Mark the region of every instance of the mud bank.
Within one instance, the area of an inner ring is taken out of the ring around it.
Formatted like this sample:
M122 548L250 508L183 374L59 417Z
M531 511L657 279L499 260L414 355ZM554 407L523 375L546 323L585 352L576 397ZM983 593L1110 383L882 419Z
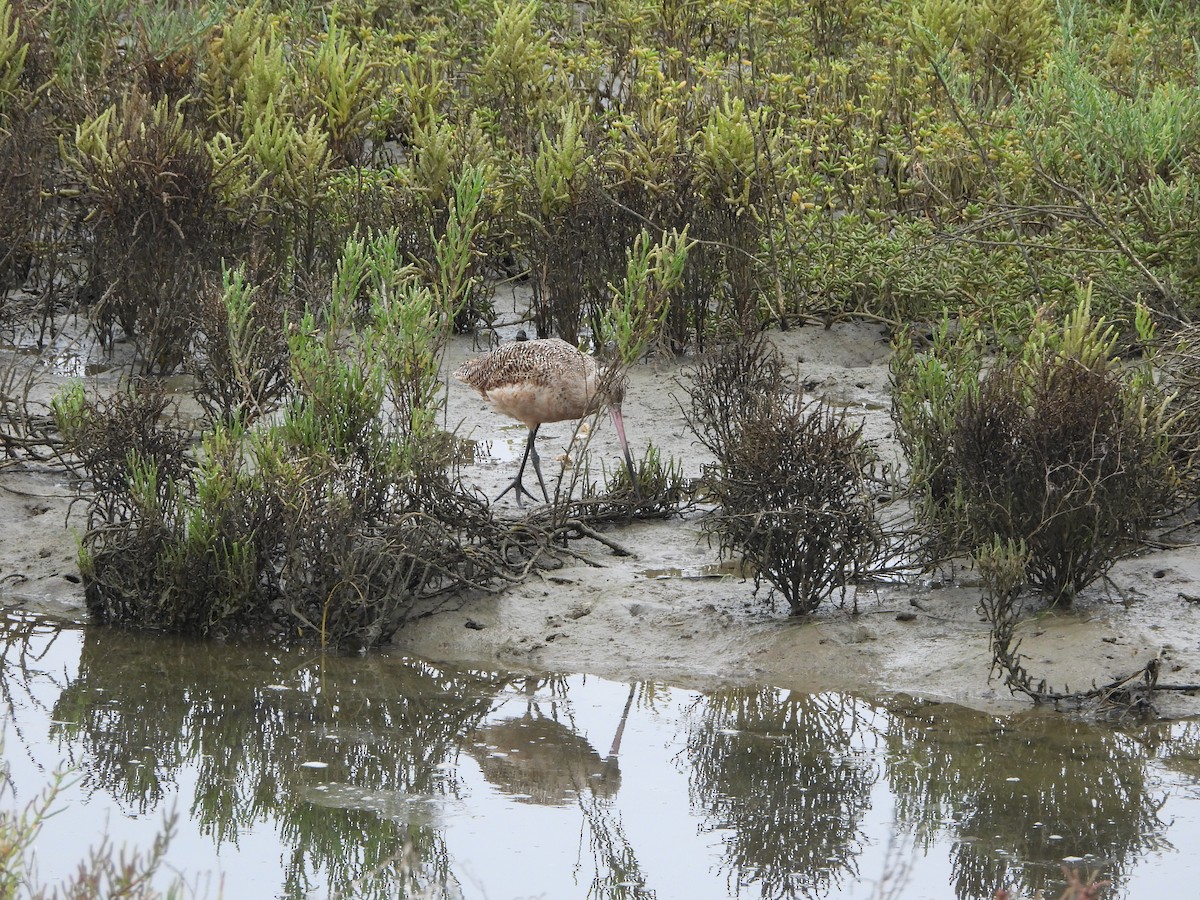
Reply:
M640 523L609 531L607 536L631 552L624 557L595 542L575 546L583 557L496 596L478 598L410 626L385 653L417 654L437 661L595 674L619 680L648 679L702 688L730 684L765 683L802 690L897 691L944 699L980 709L1025 706L989 675L989 634L978 608L980 590L966 571L949 586L929 584L867 586L802 621L787 618L727 565L723 566L702 536L698 512L679 520ZM1131 672L1159 656L1164 683L1200 683L1200 549L1189 546L1124 560L1111 572L1111 583L1088 590L1070 611L1035 614L1022 625L1022 650L1031 671L1058 687L1083 688ZM69 515L72 487L61 474L14 467L0 473L0 604L73 620L86 619L75 561L75 530L83 527L82 503ZM865 433L885 459L896 458L888 409L888 345L880 328L845 323L826 330L809 326L776 337L788 361L799 366L807 390L863 418ZM686 476L698 475L705 458L683 420L685 365L662 364L635 369L623 407L635 454L649 441L682 462ZM473 392L451 379L447 388L446 426L476 441L476 454L463 475L492 497L511 479L525 441L524 427L495 415ZM548 479L565 464L578 464L569 422L543 427L538 439ZM599 419L588 449L592 470L618 465L619 455L606 418ZM1170 715L1200 714L1200 697L1178 694L1163 697L1159 709ZM455 342L446 364L449 372L474 351L470 340ZM505 514L520 512L506 497Z

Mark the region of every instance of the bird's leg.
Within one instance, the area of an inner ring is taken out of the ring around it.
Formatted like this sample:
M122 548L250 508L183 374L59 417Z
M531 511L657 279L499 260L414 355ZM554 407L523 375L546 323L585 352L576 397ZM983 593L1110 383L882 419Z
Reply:
M523 474L528 460L532 457L535 471L545 499L548 503L548 497L540 469L540 463L535 444L536 435L540 425L530 428L524 454L516 477L510 485L495 498L497 502L510 491L514 491L518 506L524 506L523 494L531 499L536 500L535 496L526 489L523 484Z
M548 494L540 467L540 458L534 443L531 438L529 449L530 454L533 464L534 470L543 493L544 502L549 502Z

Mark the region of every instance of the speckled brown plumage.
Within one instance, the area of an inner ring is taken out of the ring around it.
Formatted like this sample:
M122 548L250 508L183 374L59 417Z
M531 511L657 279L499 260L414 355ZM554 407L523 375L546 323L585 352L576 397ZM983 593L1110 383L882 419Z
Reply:
M517 477L502 494L515 489L518 504L522 503L522 494L532 497L521 482L527 460L531 458L544 496L548 499L534 442L538 428L542 423L581 419L604 404L608 405L632 477L632 460L625 438L620 408L625 386L623 379L603 387L601 372L594 359L561 339L551 338L505 344L496 350L465 362L454 373L456 378L475 389L498 411L525 424L529 431L526 449Z
M598 370L594 359L562 340L553 338L540 340L509 343L492 352L464 363L454 374L457 378L475 389L500 412L533 428L542 423L578 419L592 411L598 384Z

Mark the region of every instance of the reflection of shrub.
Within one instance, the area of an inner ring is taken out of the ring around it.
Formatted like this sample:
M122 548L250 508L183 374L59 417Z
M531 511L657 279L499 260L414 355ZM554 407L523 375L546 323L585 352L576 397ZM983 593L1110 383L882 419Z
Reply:
M1105 574L1119 551L1168 501L1173 480L1167 448L1164 411L1137 370L1124 370L1114 354L1115 330L1091 321L1086 297L1060 330L1040 321L1019 350L997 359L982 377L982 341L968 329L953 338L944 327L930 354L916 354L910 346L900 346L893 365L895 392L893 410L910 463L912 481L919 497L918 514L944 544L929 544L933 555L956 550L973 551L997 539L1025 544L1027 579L1056 603L1068 603L1080 590Z
M895 814L898 827L951 847L947 897L978 898L999 896L997 885L1009 885L1009 897L1080 898L1111 895L1065 892L1059 865L1065 855L1086 856L1103 847L1103 874L1121 885L1147 852L1164 840L1163 796L1147 761L1147 748L1134 734L1065 716L989 714L947 704L898 698L888 702L886 779L896 798Z
M846 694L787 691L771 688L735 688L714 693L696 702L687 735L686 752L691 766L690 785L696 809L703 818L702 828L723 833L721 867L743 895L767 898L814 898L836 893L840 885L860 879L857 862L864 840L864 821L880 771L864 750L860 722L873 720L875 713L865 702Z
M851 424L844 413L815 400L808 402L784 384L779 356L759 338L748 344L721 350L701 362L696 371L690 422L698 437L718 459L711 493L719 505L704 527L718 539L723 556L737 553L754 568L756 583L766 579L784 596L795 614L811 612L833 591L866 572L882 550L883 539L866 487L876 457L862 441L861 427Z

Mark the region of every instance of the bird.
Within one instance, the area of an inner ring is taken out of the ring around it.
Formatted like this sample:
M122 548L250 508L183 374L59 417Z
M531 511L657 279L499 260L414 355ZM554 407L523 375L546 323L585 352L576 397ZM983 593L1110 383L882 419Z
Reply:
M538 430L543 423L580 419L606 405L610 413L632 485L637 487L634 465L626 438L621 408L627 386L624 378L605 378L595 359L558 337L512 342L463 363L453 374L458 380L473 388L499 412L524 424L529 429L525 451L515 479L495 500L514 490L519 507L524 505L523 495L536 500L522 482L527 463L530 458L545 500L549 501L535 444Z

